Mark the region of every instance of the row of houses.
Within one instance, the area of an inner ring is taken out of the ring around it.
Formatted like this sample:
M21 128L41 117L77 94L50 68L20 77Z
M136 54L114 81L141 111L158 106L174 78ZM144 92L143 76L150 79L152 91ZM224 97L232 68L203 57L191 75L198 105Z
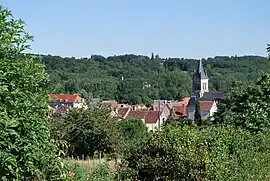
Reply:
M112 116L114 116L120 119L124 119L131 118L140 119L143 121L150 131L154 131L160 129L161 126L167 121L170 116L175 120L181 120L183 117L194 121L196 102L199 101L201 118L204 119L212 119L214 114L217 110L217 104L222 98L224 94L221 92L209 92L208 85L209 78L206 71L203 66L202 62L200 61L195 72L194 72L192 85L193 89L193 96L181 98L177 101L171 100L154 100L152 105L149 108L142 104L132 105L119 103L115 100L111 100L101 101L97 99L94 104L99 104L100 106L110 108L112 112ZM49 104L53 111L54 115L60 115L66 113L69 109L78 108L87 108L84 99L77 95L73 94L49 94Z

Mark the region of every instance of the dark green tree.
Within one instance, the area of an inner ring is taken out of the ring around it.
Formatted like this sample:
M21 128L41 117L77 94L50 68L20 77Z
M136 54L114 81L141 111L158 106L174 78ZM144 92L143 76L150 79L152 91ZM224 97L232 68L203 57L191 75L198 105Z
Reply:
M270 127L270 122L269 118L270 114L270 105L268 100L270 92L269 90L270 84L270 74L266 73L261 76L258 80L256 84L252 84L247 87L243 86L237 86L233 87L224 102L220 105L219 110L216 116L217 122L227 124L231 124L247 129L252 132L267 131Z
M270 55L270 44L267 44L267 49L266 47L268 55Z
M202 124L202 120L200 110L200 104L199 100L196 100L195 109L194 119L195 123L199 125L200 127Z

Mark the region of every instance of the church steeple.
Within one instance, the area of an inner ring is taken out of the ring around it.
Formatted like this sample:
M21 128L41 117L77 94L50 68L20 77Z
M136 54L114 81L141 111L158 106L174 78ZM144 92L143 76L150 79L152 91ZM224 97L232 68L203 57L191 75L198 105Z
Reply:
M193 92L196 96L201 97L202 97L204 92L208 92L209 91L208 86L208 81L209 79L206 71L203 66L202 61L203 60L200 60L197 66L197 68L195 72L194 71L193 80Z
M196 72L196 76L197 76L202 79L208 79L208 76L206 71L203 66L202 61L203 60L199 60L199 62L197 66Z

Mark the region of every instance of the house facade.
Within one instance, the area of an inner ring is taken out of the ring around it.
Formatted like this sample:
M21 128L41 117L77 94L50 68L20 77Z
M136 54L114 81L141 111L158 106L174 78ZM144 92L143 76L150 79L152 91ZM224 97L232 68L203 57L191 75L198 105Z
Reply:
M84 100L84 99L79 96L75 94L50 94L48 95L49 99L48 103L51 108L52 108L53 112L53 114L62 114L66 113L69 109L78 108L86 108L86 106Z

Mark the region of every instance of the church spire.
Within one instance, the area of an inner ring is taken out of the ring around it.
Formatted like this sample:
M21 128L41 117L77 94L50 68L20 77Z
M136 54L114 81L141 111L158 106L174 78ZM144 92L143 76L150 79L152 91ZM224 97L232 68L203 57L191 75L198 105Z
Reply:
M197 66L197 68L195 74L198 78L203 79L208 79L208 76L206 71L203 66L202 61L203 60L199 60L199 62Z

